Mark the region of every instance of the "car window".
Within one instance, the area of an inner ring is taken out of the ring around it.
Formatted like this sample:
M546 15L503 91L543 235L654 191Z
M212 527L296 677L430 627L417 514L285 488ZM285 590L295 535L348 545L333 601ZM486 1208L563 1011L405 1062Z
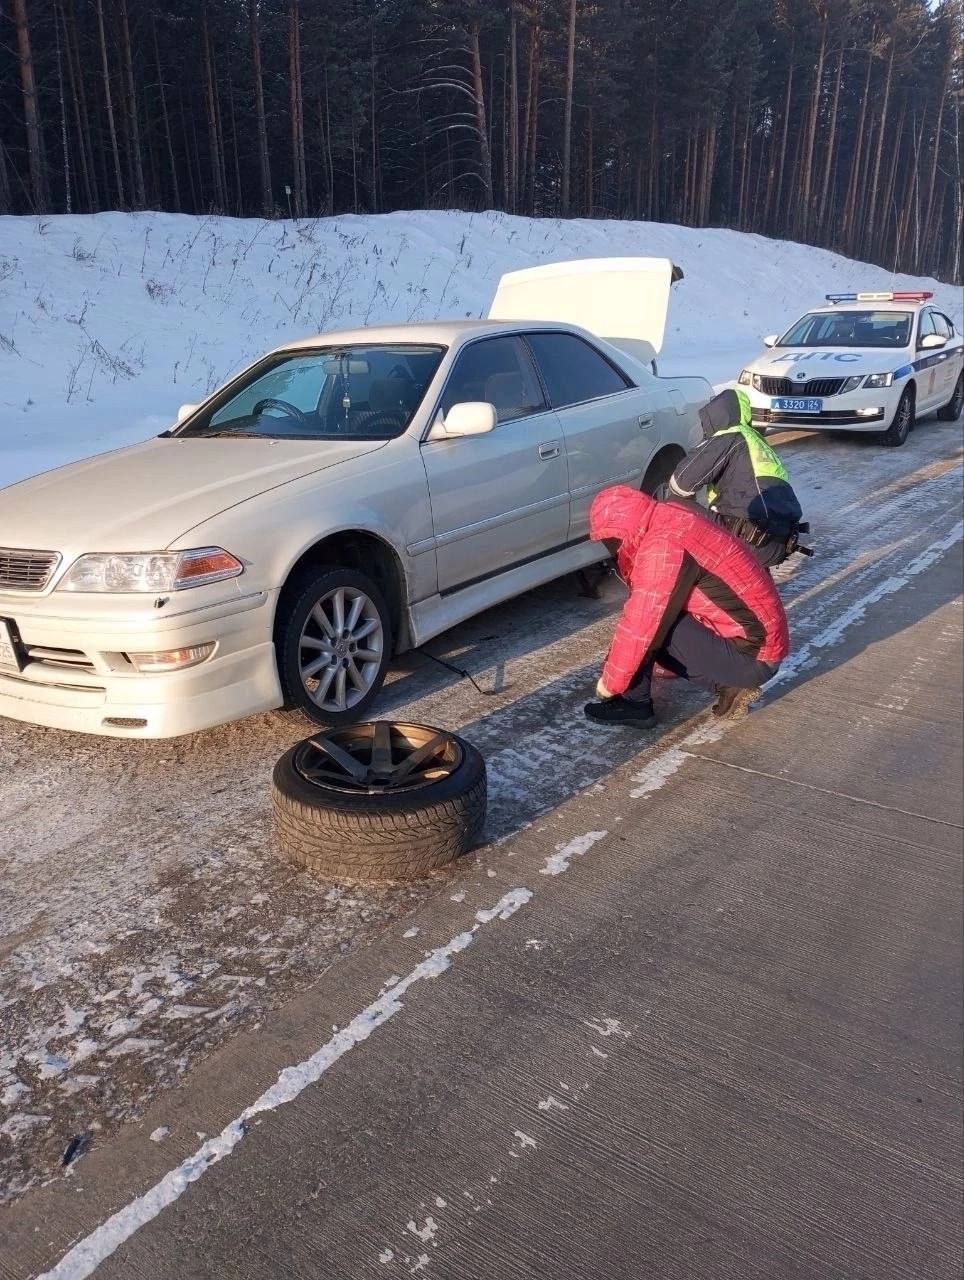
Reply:
M466 347L457 359L442 398L442 413L447 414L454 404L470 401L488 402L495 406L499 423L508 422L542 411L547 407L528 350L518 337L506 336L477 341Z
M571 334L544 332L526 335L545 383L552 406L557 409L622 392L634 384L620 372L600 353L579 337Z
M358 345L278 353L266 358L223 391L217 394L175 434L179 436L227 435L305 439L346 438L391 439L406 430L436 372L444 350L440 347L402 344Z
M948 339L951 335L950 323L942 313L932 312L931 314L936 333Z
M781 347L852 347L899 348L907 346L910 340L912 317L911 312L836 310L829 312L817 312L806 315L781 337L777 345Z
M932 313L929 309L921 312L918 335L918 346L923 338L936 332Z

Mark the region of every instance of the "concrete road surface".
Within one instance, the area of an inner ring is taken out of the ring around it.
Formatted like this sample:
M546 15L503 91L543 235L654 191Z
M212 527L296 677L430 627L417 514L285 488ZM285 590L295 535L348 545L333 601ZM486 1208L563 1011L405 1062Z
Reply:
M797 651L759 711L724 731L698 710L647 749L625 729L591 738L599 766L587 789L506 839L434 897L208 1059L143 1117L94 1147L54 1183L29 1193L0 1215L0 1277L122 1280L439 1277L448 1280L747 1280L751 1279L957 1280L961 1273L962 644L960 530L930 528L927 543L861 582L860 555L838 567L851 595L816 628L800 629Z

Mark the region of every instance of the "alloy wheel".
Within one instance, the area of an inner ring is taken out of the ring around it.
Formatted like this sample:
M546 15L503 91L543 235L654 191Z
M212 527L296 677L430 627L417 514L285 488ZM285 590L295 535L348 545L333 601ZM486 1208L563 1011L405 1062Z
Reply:
M308 782L323 789L371 794L418 790L438 782L452 774L462 763L463 751L459 741L450 733L426 727L381 721L356 725L317 734L299 745L294 752L294 768Z
M311 701L323 711L330 713L346 712L360 703L376 682L384 659L385 638L382 624L376 605L365 592L355 587L344 585L335 587L320 598L309 612L301 632L298 647L298 664L302 683Z

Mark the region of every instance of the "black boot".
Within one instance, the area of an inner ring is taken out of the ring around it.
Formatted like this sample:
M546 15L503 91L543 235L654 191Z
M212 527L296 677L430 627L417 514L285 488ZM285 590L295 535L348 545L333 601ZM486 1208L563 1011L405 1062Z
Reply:
M717 685L716 690L718 697L712 708L712 714L718 718L737 719L745 717L749 713L750 707L761 697L761 689Z
M647 727L655 723L656 719L652 701L648 699L636 701L619 696L608 699L587 703L584 708L585 716L595 723L614 726Z

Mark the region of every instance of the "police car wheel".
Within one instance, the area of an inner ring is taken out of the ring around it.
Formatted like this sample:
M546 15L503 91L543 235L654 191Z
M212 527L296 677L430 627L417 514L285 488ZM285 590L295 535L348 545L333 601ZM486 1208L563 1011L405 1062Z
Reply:
M949 402L938 411L936 416L940 419L946 421L956 421L964 407L964 372L958 378L953 395Z
M905 443L914 424L914 399L912 391L908 388L904 392L900 400L891 425L880 437L882 443L890 447L900 447Z

